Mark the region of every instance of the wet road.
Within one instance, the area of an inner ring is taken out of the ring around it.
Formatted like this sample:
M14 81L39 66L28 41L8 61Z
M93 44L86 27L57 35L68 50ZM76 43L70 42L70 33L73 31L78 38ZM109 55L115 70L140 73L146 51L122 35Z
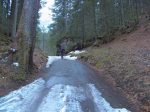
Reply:
M38 79L32 83L20 89L10 93L10 94L4 97L0 98L0 112L129 112L126 108L124 104L126 104L125 100L115 93L115 95L112 90L108 90L109 88L105 87L103 81L99 80L96 73L88 67L84 65L77 61L61 60L60 60L53 63L50 68L46 69L44 73L42 73L43 77ZM101 93L105 93L110 95L105 95L107 96L107 100L102 96L106 96ZM107 91L108 92L103 92L103 91ZM110 102L107 101L109 100Z

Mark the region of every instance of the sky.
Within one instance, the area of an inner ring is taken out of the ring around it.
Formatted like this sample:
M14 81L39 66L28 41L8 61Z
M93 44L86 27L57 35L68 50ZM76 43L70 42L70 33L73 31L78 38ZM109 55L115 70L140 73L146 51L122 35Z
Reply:
M46 29L48 25L49 27L49 23L50 25L53 21L52 20L52 11L49 9L53 9L52 8L54 4L54 0L41 0L47 3L43 6L42 7L39 12L40 14L40 20L39 18L40 22L40 26L42 29L43 25Z

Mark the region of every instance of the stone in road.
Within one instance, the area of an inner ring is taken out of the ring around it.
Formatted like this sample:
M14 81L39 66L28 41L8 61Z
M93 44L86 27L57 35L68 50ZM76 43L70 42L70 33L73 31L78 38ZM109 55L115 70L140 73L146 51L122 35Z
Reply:
M8 95L4 97L0 98L0 112L128 112L130 111L124 108L123 109L124 100L121 100L115 96L110 91L110 97L113 97L111 102L114 102L114 104L111 104L106 101L102 96L101 90L103 90L95 73L91 69L77 61L61 60L58 61L54 63L53 63L51 67L47 70L46 71L44 77L40 78L36 80L32 83L15 91L12 92ZM114 105L115 104L114 108L112 105Z

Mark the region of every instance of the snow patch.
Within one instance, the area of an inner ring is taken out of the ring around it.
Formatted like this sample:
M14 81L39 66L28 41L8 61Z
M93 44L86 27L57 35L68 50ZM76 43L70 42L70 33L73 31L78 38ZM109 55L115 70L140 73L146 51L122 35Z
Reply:
M38 94L43 90L43 86L45 82L44 80L40 78L41 79L36 80L32 83L19 89L19 90L14 91L7 95L7 96L0 98L0 112L29 112L29 108L30 110L29 106L30 106L34 103L37 98L38 100Z
M19 63L15 62L12 64L17 67L19 66Z
M50 68L48 67L54 62L62 58L59 56L48 56L48 61L46 65L46 68Z
M76 50L77 51L73 51L68 54L77 54L75 55L83 53L86 51L82 51Z
M62 56L48 56L48 61L46 65L46 68L50 68L48 67L54 62L62 58L60 57ZM74 56L75 57L71 57L71 55L66 55L68 56L64 56L64 59L71 60L76 60L78 58Z
M65 58L63 59L72 60L76 60L78 58L75 56L68 55L63 57Z
M61 84L53 86L48 94L43 100L43 101L39 107L38 111L36 112L83 112L80 104L81 101L85 100L86 97L82 94L84 92L82 88L78 88L73 86L68 85L64 85Z
M60 57L62 56L48 56L48 61L46 65L46 68L50 68L48 67L54 62L62 58ZM77 56L74 56L68 55L63 57L65 58L63 59L72 60L76 60L77 58ZM68 54L80 54L85 52L86 51L82 51L76 50L77 51L73 51Z
M86 101L87 97L85 94L84 88L80 87L71 86L71 85L58 84L53 86L48 90L48 91L47 95L43 96L44 97L40 104L37 108L37 112L83 112L81 105L82 101ZM45 89L45 81L41 78L37 80L36 80L32 83L19 89L19 90L14 91L7 95L7 96L0 98L0 112L29 112L33 111L31 109L39 98L40 93ZM127 110L128 109L122 108L122 109L110 107L112 106L102 97L100 92L96 88L94 84L87 84L87 86L89 89L89 94L91 94L93 99L92 99L94 103L96 112L131 112Z
M88 84L90 90L95 104L95 108L97 109L97 112L132 112L124 108L122 109L118 109L112 108L110 104L102 97L100 92L98 91L94 85L95 84Z

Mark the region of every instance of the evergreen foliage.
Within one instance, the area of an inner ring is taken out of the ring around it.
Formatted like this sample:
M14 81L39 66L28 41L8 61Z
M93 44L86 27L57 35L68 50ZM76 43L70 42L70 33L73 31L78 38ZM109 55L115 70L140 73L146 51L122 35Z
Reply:
M110 35L111 35L117 30L119 30L123 28L126 28L132 25L136 25L137 24L139 20L139 16L144 13L149 13L150 9L150 1L148 0L55 0L55 2L53 10L53 19L54 23L50 26L51 36L58 39L59 40L64 37L67 37L72 38L76 41L81 43L84 45L87 40L97 41L95 40L100 39L107 41L111 40Z

